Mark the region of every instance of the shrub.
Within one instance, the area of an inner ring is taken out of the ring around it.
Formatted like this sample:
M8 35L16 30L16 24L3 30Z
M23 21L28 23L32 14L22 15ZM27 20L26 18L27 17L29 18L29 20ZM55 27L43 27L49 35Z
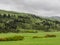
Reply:
M25 38L22 36L15 36L11 37L5 38L0 38L0 41L14 41L23 40Z
M32 30L24 30L19 32L26 33L38 33L38 31Z
M33 36L33 38L42 38L44 37L37 36Z
M23 40L25 38L22 36L15 36L14 35L13 40Z
M44 37L46 38L51 37L56 37L56 35L52 35L48 34Z
M6 41L8 39L6 38L0 38L0 41Z

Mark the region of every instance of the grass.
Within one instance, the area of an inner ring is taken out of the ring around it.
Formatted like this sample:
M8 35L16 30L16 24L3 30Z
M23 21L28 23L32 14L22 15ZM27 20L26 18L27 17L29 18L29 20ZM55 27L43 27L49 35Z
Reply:
M18 35L24 36L26 38L24 40L16 41L2 41L1 40L0 45L60 45L60 32L41 32L37 33L4 33L6 34L1 33L0 36L1 37L9 37L13 36ZM58 37L52 38L36 38L34 39L31 37L36 36L43 36L47 34L54 34Z

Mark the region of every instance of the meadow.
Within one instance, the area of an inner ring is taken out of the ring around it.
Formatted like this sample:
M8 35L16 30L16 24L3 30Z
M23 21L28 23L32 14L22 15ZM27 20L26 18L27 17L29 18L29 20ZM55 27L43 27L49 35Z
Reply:
M40 32L38 33L2 33L0 34L0 38L7 37L18 36L21 35L19 36L24 36L24 40L14 41L0 41L0 45L60 45L60 32ZM56 37L48 38L31 38L34 36L45 36L47 34L52 34L56 35Z

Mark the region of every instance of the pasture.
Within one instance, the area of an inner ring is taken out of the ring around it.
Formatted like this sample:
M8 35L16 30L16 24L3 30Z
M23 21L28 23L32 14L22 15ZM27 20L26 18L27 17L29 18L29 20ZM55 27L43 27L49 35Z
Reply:
M60 32L40 32L38 33L2 33L0 34L0 38L9 37L16 36L20 36L18 35L24 36L24 40L14 41L0 41L0 45L60 45ZM47 34L52 34L56 35L56 37L48 38L31 38L34 36L41 36L42 37L46 35Z

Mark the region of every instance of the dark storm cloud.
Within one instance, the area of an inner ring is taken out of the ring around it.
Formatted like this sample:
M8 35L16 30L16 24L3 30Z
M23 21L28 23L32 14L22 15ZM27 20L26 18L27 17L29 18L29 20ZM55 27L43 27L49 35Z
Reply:
M38 15L49 16L56 16L56 15L60 16L60 0L0 0L0 9L11 10L22 12L26 12L31 13Z

